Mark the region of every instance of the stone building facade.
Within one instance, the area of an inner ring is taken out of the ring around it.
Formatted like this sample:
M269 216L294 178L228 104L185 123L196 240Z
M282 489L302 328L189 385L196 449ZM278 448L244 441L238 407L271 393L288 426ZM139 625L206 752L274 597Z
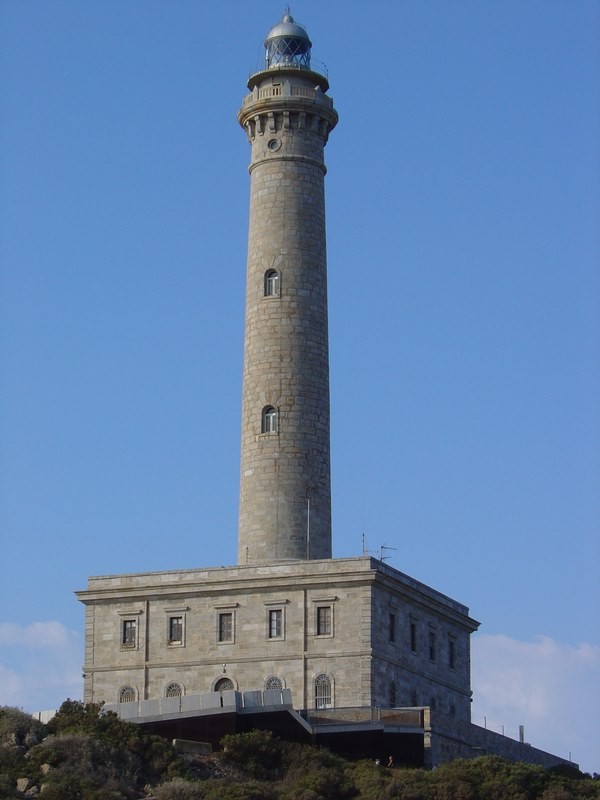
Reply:
M371 557L290 562L285 564L124 575L90 578L88 589L77 594L86 607L85 700L112 703L232 689L240 691L289 688L296 708L432 706L453 719L470 720L470 633L478 627L464 606Z

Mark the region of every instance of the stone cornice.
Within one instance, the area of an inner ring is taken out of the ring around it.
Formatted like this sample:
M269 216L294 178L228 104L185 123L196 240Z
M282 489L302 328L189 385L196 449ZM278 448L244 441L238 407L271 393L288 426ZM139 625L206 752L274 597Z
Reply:
M260 566L242 566L91 577L87 589L75 593L78 599L85 604L109 602L131 603L139 600L174 599L179 597L223 595L269 589L278 592L299 588L330 591L336 586L379 583L384 588L422 607L424 611L433 609L440 615L472 631L476 630L480 624L469 616L469 608L372 557L357 558L296 561Z

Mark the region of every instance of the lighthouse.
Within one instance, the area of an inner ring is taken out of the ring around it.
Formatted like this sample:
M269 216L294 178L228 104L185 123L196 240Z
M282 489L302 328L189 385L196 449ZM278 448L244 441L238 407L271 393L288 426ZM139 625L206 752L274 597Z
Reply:
M287 13L265 38L265 67L251 76L238 120L250 140L250 206L247 269L241 445L241 464L238 563L242 565L270 564L290 560L331 558L330 425L325 206L324 197L324 147L339 118L327 93L329 86L326 76L311 66L311 42L305 29Z
M287 14L266 34L264 67L250 77L238 119L250 143L250 194L241 451L241 490L237 564L89 577L87 588L76 593L86 607L84 689L85 702L102 702L128 720L172 719L178 732L186 719L194 736L216 742L223 734L222 722L256 709L303 710L305 716L291 715L289 723L325 743L331 731L330 719L343 724L344 715L325 716L333 709L348 709L349 733L358 741L357 752L380 752L382 733L416 742L412 758L425 763L427 747L437 760L471 749L468 727L470 719L470 634L478 628L467 607L365 553L356 557L331 558L330 430L324 148L338 118L330 97L327 76L312 65L309 34ZM439 733L424 735L430 707L446 718ZM472 740L480 748L480 732Z

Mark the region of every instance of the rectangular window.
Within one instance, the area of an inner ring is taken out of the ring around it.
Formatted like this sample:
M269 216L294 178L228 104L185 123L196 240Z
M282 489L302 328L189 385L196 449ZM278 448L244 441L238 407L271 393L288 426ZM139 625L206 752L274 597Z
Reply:
M393 613L389 613L389 619L388 623L389 629L389 643L395 643L396 639L396 615Z
M268 638L273 639L281 638L283 633L283 613L281 609L273 609L268 611Z
M183 616L170 616L168 624L168 640L169 644L183 644Z
M429 660L433 662L436 660L436 637L435 632L431 631L429 633Z
M218 642L229 642L233 641L233 612L224 612L218 614Z
M321 636L332 636L332 611L331 606L318 606L316 610L317 613L316 618L316 635Z
M448 666L452 669L454 669L456 664L456 651L455 640L449 637L448 644Z
M417 649L417 626L416 622L411 621L410 626L410 646L411 652L416 653Z
M135 648L137 645L137 620L133 619L126 619L122 621L122 637L121 642L123 647L128 648Z

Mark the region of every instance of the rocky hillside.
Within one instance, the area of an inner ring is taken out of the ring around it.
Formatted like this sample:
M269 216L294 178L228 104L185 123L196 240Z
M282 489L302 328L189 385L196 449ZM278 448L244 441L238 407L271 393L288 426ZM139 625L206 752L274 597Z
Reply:
M461 800L590 800L600 797L600 776L588 777L573 769L545 770L539 767L510 763L496 757L486 757L444 765L433 771L384 767L371 761L348 762L324 749L282 742L263 731L224 737L222 752L207 755L179 753L170 741L143 734L137 725L121 722L113 713L103 713L101 707L67 700L48 725L43 725L18 709L0 706L0 798L39 798L43 800L253 800Z

